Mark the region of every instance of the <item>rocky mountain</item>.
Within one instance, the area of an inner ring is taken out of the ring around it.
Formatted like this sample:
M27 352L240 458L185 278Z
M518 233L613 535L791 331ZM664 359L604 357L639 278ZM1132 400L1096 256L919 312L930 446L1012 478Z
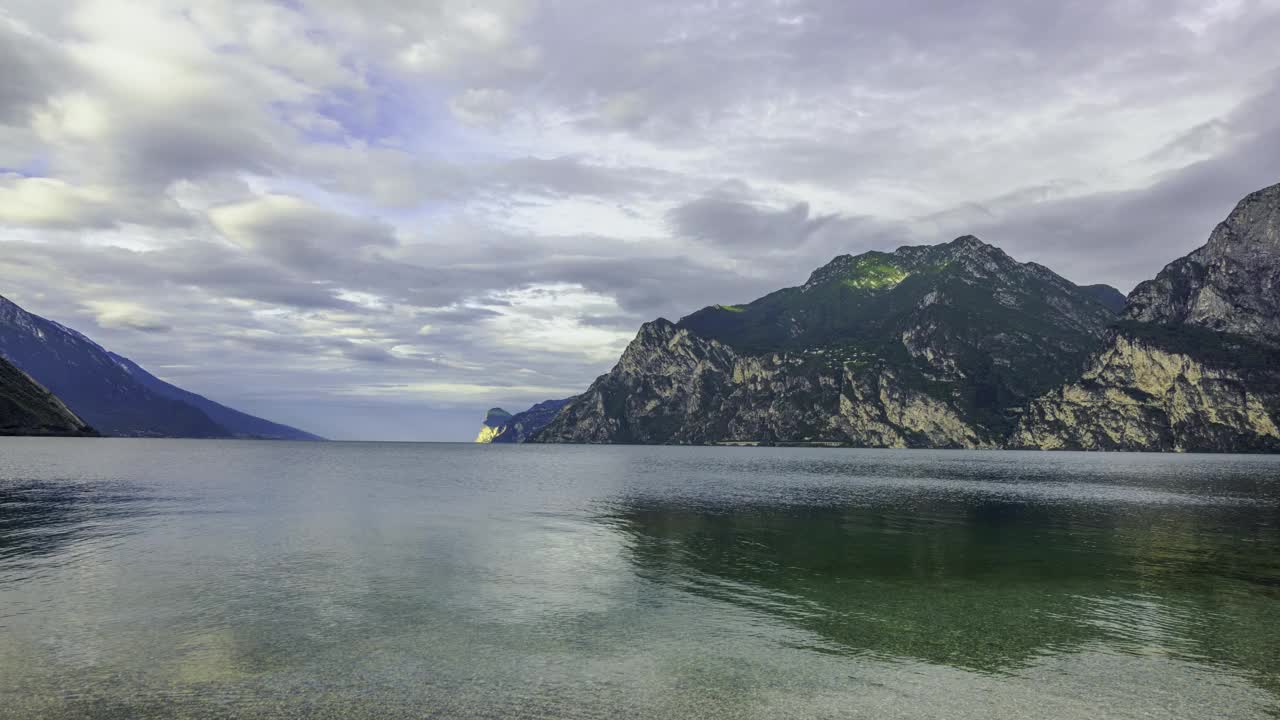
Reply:
M98 434L78 417L58 398L8 361L0 357L0 435L92 436Z
M781 290L745 305L718 305L702 309L674 324L662 319L645 324L613 370L568 404L533 440L539 442L731 443L823 443L894 447L997 447L1016 426L1028 401L1075 377L1117 317L1098 297L1039 265L1019 262L970 235L945 244L841 256L814 272L804 285Z
M1010 446L1039 448L1216 451L1280 451L1280 184L1248 195L1214 231L1204 246L1165 267L1154 279L1138 286L1129 297L1123 320L1113 331L1081 377L1035 400L1010 440Z
M81 333L28 312L0 296L0 355L51 391L79 416L104 435L124 436L214 438L245 437L274 437L315 438L310 434L239 413L159 380L131 362L104 349ZM214 419L208 410L219 416L226 424Z
M513 415L500 408L493 408L489 410L476 441L478 443L495 443L502 444L526 442L552 420L558 413L572 398L557 400L549 400L536 404L527 410Z

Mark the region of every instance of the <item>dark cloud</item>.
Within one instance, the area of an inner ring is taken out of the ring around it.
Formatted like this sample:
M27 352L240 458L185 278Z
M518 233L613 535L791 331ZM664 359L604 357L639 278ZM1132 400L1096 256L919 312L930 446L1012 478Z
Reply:
M803 202L781 209L766 207L743 197L742 193L722 190L677 206L668 214L673 230L678 234L696 241L737 248L768 247L789 249L804 243L835 216L831 215L813 215L808 204Z
M1204 244L1213 228L1246 193L1280 182L1280 169L1274 161L1280 157L1280 87L1262 94L1217 123L1230 131L1230 146L1225 152L1164 175L1148 187L1135 190L1094 194L1029 204L1009 209L999 218L976 228L975 232L1015 254L1037 259L1079 283L1105 282L1127 290L1169 262Z
M53 93L74 83L78 71L66 60L62 51L52 43L8 23L0 22L0 67L4 67L4 76L0 83L0 124L14 124L22 122Z
M369 249L395 247L398 243L391 227L380 221L358 218L317 207L294 198L283 196L268 196L250 202L216 208L210 213L214 224L223 234L248 250L292 268L322 270L350 259Z

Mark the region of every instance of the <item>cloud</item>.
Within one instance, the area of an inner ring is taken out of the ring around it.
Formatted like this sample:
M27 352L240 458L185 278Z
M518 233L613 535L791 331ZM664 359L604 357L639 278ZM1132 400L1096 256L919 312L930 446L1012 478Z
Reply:
M397 242L391 227L381 222L356 218L320 208L294 197L279 195L266 195L245 202L215 207L209 213L210 222L224 235L244 249L288 266L320 269L354 259L373 248L397 246Z
M746 247L766 247L790 249L803 244L816 232L833 219L834 215L813 216L808 203L800 202L785 208L772 208L755 201L739 189L725 188L678 206L668 213L674 232L691 239L712 244L739 248Z
M20 123L26 121L30 112L41 104L52 93L73 83L76 70L55 44L37 34L24 24L11 17L0 15L0 67L5 67L5 79L0 84L0 123Z
M169 198L160 199L125 196L104 186L78 187L56 178L44 177L27 177L10 173L0 175L0 222L23 226L66 229L111 228L125 223L138 222L163 226L186 224L191 218Z
M172 328L157 313L134 302L110 300L91 300L86 303L94 315L100 327L134 330L149 333L168 333Z
M512 95L506 90L490 88L471 88L450 100L449 106L452 112L463 122L472 125L487 126L500 123L510 111L514 102Z
M1010 207L977 230L982 236L1015 252L1036 259L1079 282L1107 282L1127 290L1165 264L1204 244L1213 228L1247 192L1280 182L1280 172L1270 158L1280 157L1280 87L1276 87L1247 101L1215 123L1224 151L1159 176L1149 185L1136 189L1071 196Z
M55 178L28 178L13 174L0 176L0 221L29 226L105 227L114 224L117 219L115 208L110 205L110 192L101 188L77 188Z

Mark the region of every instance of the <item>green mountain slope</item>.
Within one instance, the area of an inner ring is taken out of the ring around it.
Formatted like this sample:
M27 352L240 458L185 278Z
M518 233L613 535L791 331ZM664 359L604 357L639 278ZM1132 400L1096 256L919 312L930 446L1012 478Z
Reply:
M708 307L681 320L677 325L746 353L799 352L859 366L892 366L902 381L956 407L995 435L1007 431L1026 400L1074 375L1100 341L1115 315L1092 295L1040 265L1017 262L998 249L967 235L944 245L901 248L895 252L842 256L816 271L803 286L781 290L742 307Z

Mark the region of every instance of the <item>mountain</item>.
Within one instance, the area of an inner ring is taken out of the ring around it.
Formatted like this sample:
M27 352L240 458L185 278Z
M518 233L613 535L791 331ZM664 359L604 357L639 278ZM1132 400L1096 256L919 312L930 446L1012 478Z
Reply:
M98 434L78 417L58 398L8 361L0 357L0 435L92 436Z
M1080 377L1036 399L1009 442L1015 447L1173 451L1280 451L1280 184L1247 195L1214 231L1204 246L1166 266L1153 280L1140 284L1130 295L1121 321Z
M815 271L804 285L778 291L745 305L717 305L700 310L675 323L662 319L645 324L615 367L567 405L533 440L538 442L729 443L822 443L896 447L994 447L1016 426L1028 401L1075 377L1117 317L1098 297L1035 263L1021 263L970 235L945 244L841 256Z
M30 313L0 296L0 355L29 375L57 396L80 417L103 434L120 436L213 438L246 437L274 437L277 431L265 435L243 431L246 421L237 419L226 426L215 420L206 409L216 406L224 417L243 418L274 428L283 427L239 413L158 380L133 363L109 352L79 332ZM308 435L291 428L284 428L294 433Z
M572 398L557 400L549 400L536 404L527 410L513 415L500 408L492 408L488 413L476 442L481 443L523 443L547 425Z
M508 424L513 416L504 409L495 407L490 409L487 413L475 442L484 444L493 442L496 437L505 432Z
M1119 314L1123 312L1127 303L1127 299L1125 295L1113 286L1102 284L1082 286L1080 289L1091 296L1114 313Z
M195 393L180 388L157 378L131 360L110 352L110 356L142 385L164 397L185 403L200 410L216 423L230 432L233 437L253 439L321 441L325 438L292 427L276 423L244 413L220 404Z

